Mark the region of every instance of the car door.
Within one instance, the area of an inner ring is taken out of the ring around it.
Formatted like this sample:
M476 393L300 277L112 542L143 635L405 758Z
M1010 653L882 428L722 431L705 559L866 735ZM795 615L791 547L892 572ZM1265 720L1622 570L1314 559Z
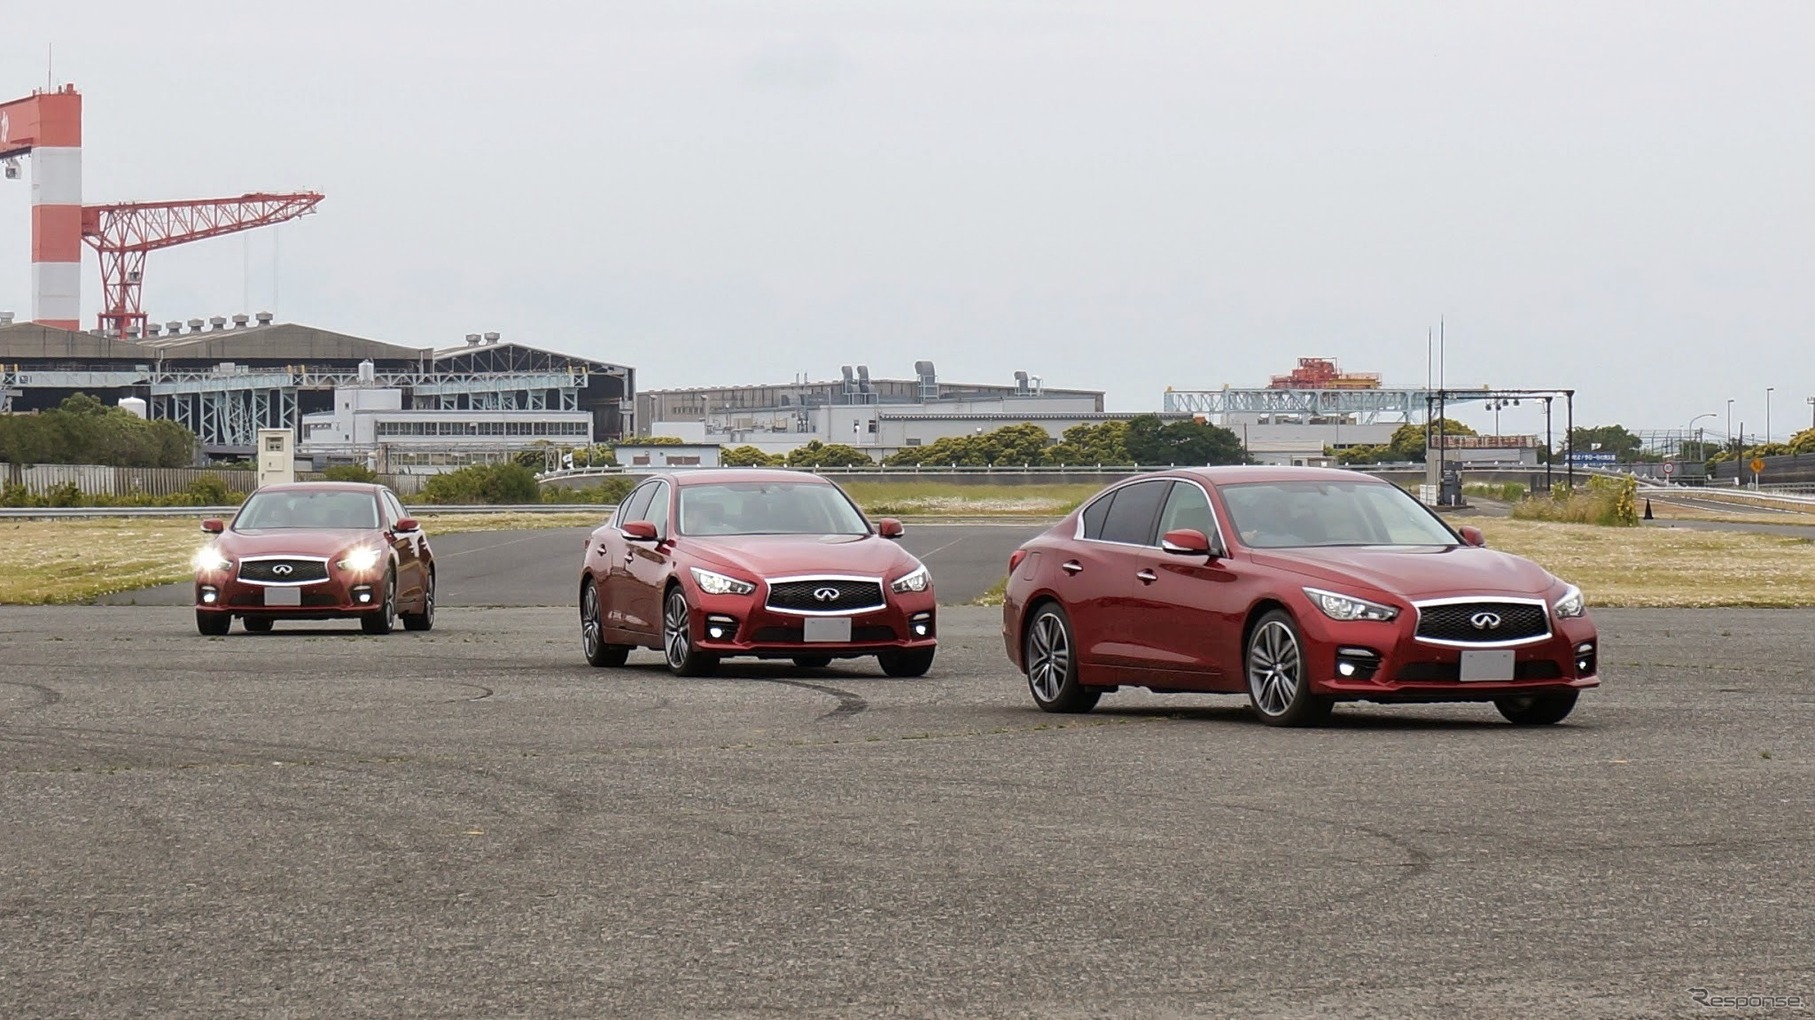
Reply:
M426 572L422 550L424 540L420 531L400 534L396 531L396 522L407 516L400 502L390 490L380 490L380 501L384 518L385 537L398 557L398 600L400 605L413 603L421 597L426 586Z
M1148 642L1152 622L1146 616L1161 608L1151 597L1150 584L1139 575L1148 570L1151 548L1157 544L1156 530L1159 513L1172 483L1165 478L1125 484L1102 497L1110 501L1106 510L1097 515L1093 504L1083 520L1083 533L1059 568L1069 576L1066 599L1082 661L1098 666L1140 668L1148 666L1153 658Z
M634 595L629 567L633 544L623 535L621 528L631 521L642 520L659 483L651 481L640 486L624 499L611 522L612 526L601 533L598 540L596 576L601 579L601 610L602 622L606 630L628 632L642 639L652 636L634 621Z
M1227 664L1239 661L1247 595L1232 562L1226 557L1172 554L1156 547L1142 551L1145 572L1153 576L1146 593L1157 609L1140 621L1146 632L1144 640L1156 668L1177 672L1175 687L1221 689L1232 683ZM1174 483L1160 512L1158 535L1182 528L1203 532L1218 550L1227 550L1206 487L1183 478Z
M655 524L657 535L656 541L627 542L625 557L625 594L624 611L628 625L646 634L659 637L662 617L662 595L669 575L672 487L667 481L653 482L651 498L637 519Z

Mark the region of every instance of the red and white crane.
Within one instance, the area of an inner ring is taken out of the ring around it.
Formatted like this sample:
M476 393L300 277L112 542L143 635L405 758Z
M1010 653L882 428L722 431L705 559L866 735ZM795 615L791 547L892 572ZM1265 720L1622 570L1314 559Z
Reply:
M147 316L142 312L141 293L146 256L150 251L287 221L312 212L325 196L312 192L288 194L252 193L238 197L184 201L123 203L82 207L81 238L99 254L104 300L98 326L109 336L124 337L143 335Z
M71 84L0 104L0 164L7 179L18 177L18 157L32 157L32 321L69 330L79 329L81 246L86 242L99 254L105 302L98 323L108 335L123 337L142 332L147 316L142 312L141 292L146 254L153 250L283 222L313 211L323 198L320 193L264 194L185 201L81 205L82 97Z

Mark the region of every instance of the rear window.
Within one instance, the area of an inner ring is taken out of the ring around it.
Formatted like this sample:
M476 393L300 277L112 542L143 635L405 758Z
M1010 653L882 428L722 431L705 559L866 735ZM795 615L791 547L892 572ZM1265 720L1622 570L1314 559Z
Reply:
M1139 482L1116 491L1101 530L1102 541L1136 545L1153 545L1158 511L1165 498L1171 483L1167 481Z

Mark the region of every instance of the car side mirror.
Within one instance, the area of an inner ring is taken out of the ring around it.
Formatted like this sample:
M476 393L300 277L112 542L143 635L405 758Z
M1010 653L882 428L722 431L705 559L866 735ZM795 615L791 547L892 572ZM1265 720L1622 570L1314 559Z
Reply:
M1214 556L1218 554L1211 540L1201 531L1194 529L1177 529L1166 533L1162 539L1161 546L1164 551L1170 554L1185 556Z
M394 526L394 531L399 534L413 533L420 530L420 525L417 519L409 517L405 517L397 520Z
M655 523L648 521L631 521L624 524L620 529L622 533L628 540L642 542L652 542L657 540L657 529Z
M905 529L901 521L893 518L882 518L877 521L877 534L881 537L888 539L897 539L903 536Z
M1479 529L1472 526L1465 526L1458 530L1464 542L1469 546L1482 548L1486 547L1487 543L1484 535Z
M204 519L201 523L201 530L207 533L214 534L220 534L224 532L225 526L223 520L215 518Z

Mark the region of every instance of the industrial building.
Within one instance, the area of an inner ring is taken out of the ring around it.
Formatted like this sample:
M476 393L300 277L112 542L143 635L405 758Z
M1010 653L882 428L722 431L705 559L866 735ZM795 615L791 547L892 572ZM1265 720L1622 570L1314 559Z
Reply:
M133 397L145 401L149 417L174 420L196 433L208 457L250 456L259 428L295 429L299 453L316 459L365 461L395 471L416 464L442 466L524 448L547 442L568 447L615 439L632 429L635 369L500 340L498 333L468 334L463 344L438 350L392 344L291 323L275 323L267 313L147 324L144 335L125 339L13 320L0 312L0 410L29 411L54 407L69 395L81 391L111 402Z
M639 427L649 433L700 443L753 446L769 453L784 453L813 441L853 445L880 458L901 449L931 444L937 439L990 431L1003 426L1030 422L1044 426L1055 439L1071 426L1129 416L1105 413L1103 391L1048 388L1039 377L1018 371L1012 384L947 383L938 379L932 361L919 361L912 379L871 378L868 366L843 366L839 380L727 387L710 387L646 391L638 396Z

